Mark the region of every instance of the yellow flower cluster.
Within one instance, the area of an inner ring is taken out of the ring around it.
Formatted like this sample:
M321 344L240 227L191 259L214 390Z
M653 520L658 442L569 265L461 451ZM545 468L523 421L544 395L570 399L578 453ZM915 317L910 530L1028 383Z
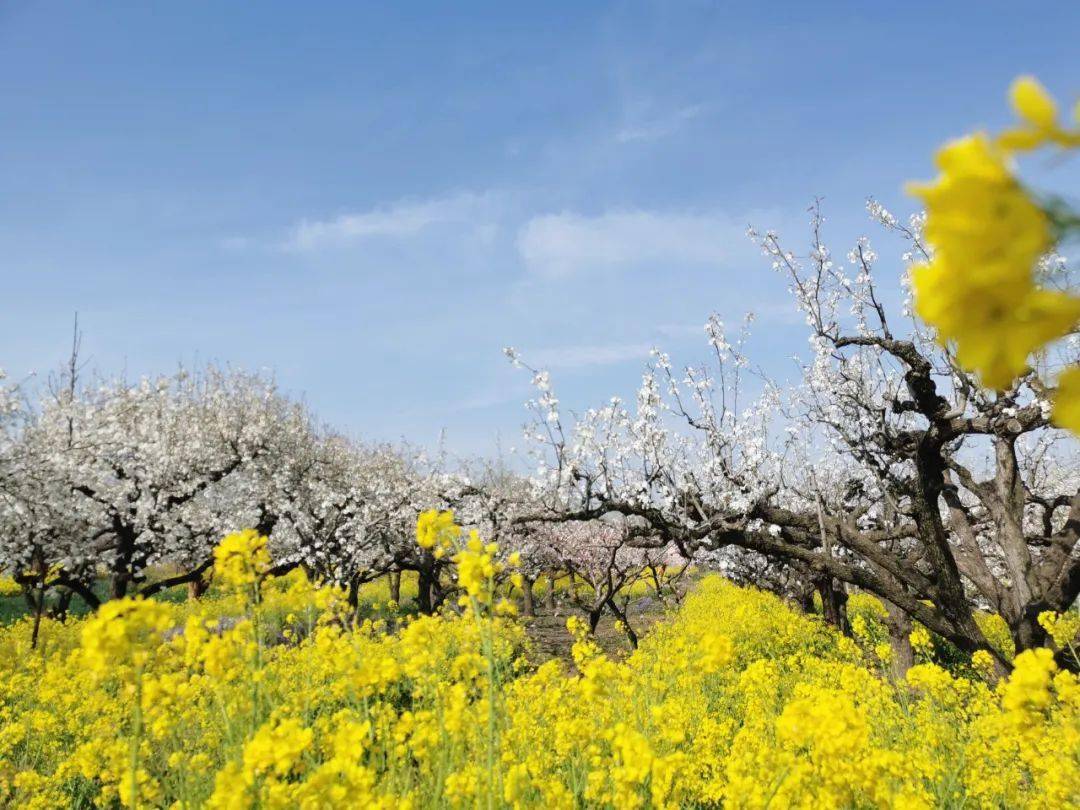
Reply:
M909 641L913 650L917 655L928 656L932 653L933 649L932 638L929 632L922 625L915 627L909 635Z
M1080 147L1080 101L1074 106L1073 116L1078 128L1072 130L1061 127L1059 123L1057 105L1038 81L1031 76L1023 76L1014 81L1010 90L1011 105L1020 119L1019 126L1000 135L999 142L1006 148L1018 151L1032 150L1048 144L1052 144L1065 149Z
M0 628L0 806L39 808L128 806L189 808L652 807L722 806L734 808L1075 806L1080 799L1080 684L1044 650L1019 654L1014 675L994 688L978 675L963 678L927 662L913 668L905 682L886 677L873 653L770 595L711 576L700 579L681 607L654 628L634 653L621 661L604 655L579 619L570 620L574 661L530 665L523 626L486 609L408 619L396 613L353 624L337 610L341 595L296 573L264 582L259 603L231 590L193 603L120 602L94 617L61 624L44 619L37 650L30 649L28 620ZM854 600L865 640L879 645L881 607L863 597ZM97 677L71 685L92 659ZM140 666L140 688L126 673Z
M21 594L22 588L13 577L5 575L0 575L0 597L12 597Z
M1059 614L1052 611L1045 611L1038 616L1038 621L1040 625L1048 634L1059 649L1072 648L1080 634L1080 612L1072 610L1065 613Z
M83 660L88 670L98 675L106 675L127 667L141 669L146 666L172 622L171 612L163 603L128 597L106 602L93 617L84 624L81 635Z
M455 522L454 515L451 510L441 511L433 509L420 514L417 522L416 531L417 542L420 547L432 551L436 557L440 558L453 549L455 542L460 535L461 529Z
M214 552L214 567L215 575L221 578L224 584L238 589L255 587L271 568L271 560L267 545L267 538L259 535L256 531L249 529L225 537L216 548Z
M499 547L497 543L484 543L476 529L470 531L464 543L460 542L461 528L456 524L453 511L428 510L419 516L416 530L417 542L420 547L431 550L438 559L451 552L458 584L463 590L459 603L462 607L488 608L492 606L497 577L508 570L520 566L520 553L514 552L508 556L505 563L498 559ZM504 615L514 615L517 611L509 601L501 600L494 606L497 613ZM510 578L513 585L520 588L522 584L521 574L513 573Z
M1003 390L1028 369L1028 356L1072 330L1080 320L1080 296L1041 287L1035 271L1038 260L1052 247L1057 237L1052 219L1014 176L1011 157L1015 152L1050 145L1065 148L1080 148L1080 106L1076 112L1078 129L1068 130L1058 125L1056 104L1036 80L1024 76L1012 84L1011 100L1022 124L994 139L980 132L945 145L936 156L941 174L933 184L913 184L909 189L923 200L927 210L926 237L934 251L933 258L911 270L917 313L937 330L940 341L955 343L957 360L963 367L978 373L984 385ZM1067 370L1060 378L1055 413L1058 423L1080 433L1080 368Z

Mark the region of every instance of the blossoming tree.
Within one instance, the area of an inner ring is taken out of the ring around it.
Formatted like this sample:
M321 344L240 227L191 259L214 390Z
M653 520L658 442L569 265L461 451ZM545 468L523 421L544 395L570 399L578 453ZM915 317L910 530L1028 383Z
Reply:
M715 317L705 327L714 356L711 367L688 368L679 376L664 353L655 353L632 412L618 401L586 412L567 429L546 373L534 371L536 420L528 431L545 463L545 479L550 488L547 519L589 520L615 511L645 521L641 545L672 543L687 557L731 547L761 554L816 580L828 616L841 625L844 582L880 596L896 613L898 637L916 620L968 651L991 648L973 613L986 605L1004 617L1019 649L1042 644L1046 635L1036 620L1041 611L1067 609L1080 590L1080 556L1073 554L1080 531L1080 493L1074 443L1051 425L1046 381L1035 368L1001 394L986 393L956 359L953 347L935 342L914 323L892 320L875 281L876 256L868 240L860 240L842 267L823 243L821 213L814 207L810 254L798 258L772 233L750 233L788 282L808 325L811 348L802 383L787 392L765 379L754 402L740 402L742 379L749 367L740 340L730 344ZM873 216L908 242L907 258L913 263L927 254L918 219L903 227L881 207L871 203Z
M21 568L31 547L40 551L57 584L72 588L94 607L99 600L92 583L99 566L108 570L110 596L123 596L133 584L143 583L149 566L170 566L181 572L168 580L175 585L198 576L209 567L210 551L222 531L213 519L235 475L263 463L273 466L271 459L289 445L289 437L308 428L303 411L277 394L270 382L252 376L211 370L197 376L186 372L133 384L108 382L92 387L66 387L43 400L17 438L18 454L24 464L18 478L36 489L22 498L22 508L8 506L5 518L20 525L3 536L4 567ZM35 544L32 538L48 535L48 543Z

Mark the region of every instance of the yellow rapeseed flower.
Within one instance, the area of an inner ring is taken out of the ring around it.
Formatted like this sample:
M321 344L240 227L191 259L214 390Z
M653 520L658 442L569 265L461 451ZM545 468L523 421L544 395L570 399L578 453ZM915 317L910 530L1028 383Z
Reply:
M1055 424L1080 435L1080 366L1074 366L1063 372L1059 378L1056 392L1054 397L1053 416Z
M1010 98L1013 108L1022 119L1032 127L1049 130L1056 125L1057 117L1057 105L1042 85L1033 76L1021 76L1014 81L1010 88Z
M1031 714L1049 708L1053 696L1051 691L1054 675L1058 669L1051 650L1043 648L1021 652L1015 659L1015 668L1009 680L1004 685L1003 707L1009 712L1024 726L1034 722Z
M271 560L267 546L268 540L253 529L249 529L224 537L214 551L215 572L226 585L236 588L246 588L258 583L271 567Z
M418 545L423 548L430 549L438 546L448 548L450 543L460 535L460 528L455 523L454 514L452 510L441 511L433 509L421 513L418 518L416 528L416 537Z
M1065 613L1059 614L1052 611L1044 611L1038 617L1038 622L1050 636L1059 648L1063 648L1067 645L1072 644L1080 633L1080 613L1070 610Z
M1057 104L1038 80L1031 76L1020 76L1010 86L1009 99L1014 111L1021 120L1021 126L1005 131L998 139L999 144L1008 149L1023 151L1034 149L1049 142L1065 148L1072 148L1080 145L1080 131L1069 131L1059 126ZM1077 108L1077 123L1080 124L1080 104Z
M909 184L909 190L924 201L927 210L926 237L938 255L943 255L954 269L960 269L971 277L972 283L988 286L1024 284L1029 280L1033 264L1052 244L1049 221L1012 174L1007 152L994 145L984 134L979 133L953 141L939 151L936 160L941 173L933 184Z
M159 602L130 597L106 602L83 627L81 634L83 658L90 671L100 676L116 673L122 666L129 665L139 669L145 667L156 648L162 643L162 634L172 626L173 620L168 607Z
M916 296L916 310L923 319L937 328L941 338L955 342L957 359L963 367L977 371L984 385L997 389L1005 389L1028 368L1028 356L1048 342L1069 331L1080 319L1080 298L1063 293L1030 286L1017 289L1005 284L990 287L979 284L971 284L943 258L935 258L934 262L913 268L912 281Z
M1051 219L1013 175L1010 155L1013 150L1033 148L1049 141L1065 147L1080 146L1079 134L1065 132L1057 125L1057 105L1032 77L1022 77L1014 83L1009 97L1024 126L993 140L981 132L958 139L941 148L935 158L941 173L932 184L909 184L909 190L924 201L927 214L925 233L934 257L911 270L916 312L937 330L942 344L954 343L959 365L978 374L984 386L1003 390L1028 369L1028 356L1073 329L1080 320L1080 297L1040 288L1033 272L1037 262L1055 243Z

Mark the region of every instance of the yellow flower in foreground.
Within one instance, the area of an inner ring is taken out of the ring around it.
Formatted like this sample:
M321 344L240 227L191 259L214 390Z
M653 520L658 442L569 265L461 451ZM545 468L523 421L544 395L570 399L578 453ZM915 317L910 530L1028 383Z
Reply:
M146 665L155 649L162 641L162 634L172 626L172 620L169 609L160 602L129 597L106 602L82 629L81 639L84 659L91 671L100 676L115 672L120 666L131 665L140 669Z
M61 624L44 619L38 652L30 654L26 622L0 626L0 805L48 810L71 805L75 785L87 807L294 808L362 807L384 810L438 806L579 807L932 807L942 803L968 807L1070 807L1080 793L1080 684L1043 649L1019 654L1014 675L995 685L927 663L911 668L905 681L882 676L881 666L865 655L884 631L884 607L861 594L867 631L862 651L815 618L796 612L772 594L731 584L714 575L700 579L679 608L653 627L633 654L615 659L603 654L580 615L570 617L574 664L555 659L534 668L525 664L526 637L522 625L489 614L424 616L388 627L376 621L353 627L315 622L308 634L268 647L257 663L252 622L223 623L236 613L236 596L212 593L196 606L143 604L103 607L102 614ZM296 576L262 584L265 629L291 625L326 609L321 592ZM81 630L111 658L153 649L142 669L142 701L136 684L89 677L72 689L72 674L85 671ZM185 628L173 641L155 648L167 613ZM975 654L976 672L988 671L989 656ZM492 554L480 540L467 553ZM124 633L103 633L114 620Z
M732 644L729 637L715 633L706 633L700 640L698 649L700 654L699 664L703 672L709 674L717 672L731 660L732 654Z
M933 649L932 639L928 630L924 627L920 625L915 627L909 635L909 640L912 647L916 653L930 654Z
M928 323L934 326L942 343L955 342L959 365L978 373L985 386L1004 390L1027 369L1029 355L1073 328L1080 319L1080 297L1040 288L1035 284L1033 268L1054 242L1049 218L1011 174L1007 151L980 133L951 142L938 152L937 161L942 173L933 184L911 185L911 192L922 198L927 208L926 237L936 252L932 260L911 269L916 311ZM1030 120L1046 120L1047 110L1032 87L1024 85L1019 92Z
M1011 105L1021 121L1021 126L1004 132L998 139L999 144L1006 148L1017 150L1030 150L1049 142L1068 148L1080 145L1080 132L1068 131L1058 125L1058 107L1047 91L1033 76L1021 76L1011 84L1009 96ZM1080 122L1080 105L1077 109L1078 124Z
M1050 129L1055 125L1057 117L1057 106L1045 89L1033 76L1022 76L1015 80L1010 89L1010 98L1012 105L1019 116L1030 125L1037 128Z
M465 547L454 556L453 560L457 567L457 577L459 585L464 588L469 597L476 599L481 604L490 604L494 577L503 571L503 566L495 561L494 557L498 550L497 544L484 545L476 530L472 530Z
M418 545L423 548L430 549L438 545L445 548L460 534L460 528L455 524L453 510L440 511L433 509L424 512L419 515L416 528L416 536Z
M972 654L972 664L974 668L985 675L993 674L994 669L994 660L991 654L987 650L979 649Z
M1059 426L1070 430L1075 433L1080 434L1080 365L1068 369L1060 375L1054 401L1053 414L1054 422Z
M1067 149L1080 147L1080 129L1061 128L1056 102L1035 78L1023 75L1013 82L1008 96L1021 124L992 140L981 132L953 141L940 150L935 159L942 173L932 184L910 184L909 191L923 200L927 210L926 237L935 254L930 261L911 269L917 314L936 329L942 344L955 343L957 360L962 367L978 373L984 386L1002 390L1027 370L1028 356L1073 330L1080 321L1080 296L1043 289L1036 284L1035 264L1054 244L1056 228L1072 227L1071 221L1056 214L1053 222L1013 175L1010 154L1052 144ZM1080 433L1080 374L1063 374L1055 407L1055 420L1062 426ZM1076 123L1080 126L1080 105L1076 105Z
M909 191L922 199L927 211L926 236L935 249L936 258L944 258L951 267L960 269L973 285L988 286L1028 284L1034 263L1052 244L1050 225L1046 216L1012 175L1007 152L994 145L984 134L980 133L953 141L939 150L936 160L941 173L932 184L910 184Z
M1073 643L1080 631L1080 613L1070 610L1065 613L1059 614L1052 611L1044 611L1038 617L1038 623L1050 636L1058 647L1062 648Z
M267 538L259 535L255 530L249 529L225 537L214 550L215 571L226 584L239 588L249 586L257 582L270 570L271 561L267 546Z
M958 361L963 367L977 371L984 385L997 389L1005 389L1028 368L1028 356L1050 341L1067 332L1080 320L1080 298L1063 293L1034 287L1016 289L1011 286L989 287L967 283L961 272L942 259L935 259L934 263L913 268L912 281L916 296L916 310L922 318L936 327L941 337L955 342Z
M1004 686L1003 705L1006 710L1012 713L1017 721L1022 723L1031 722L1030 715L1048 707L1052 699L1051 688L1054 675L1058 669L1051 651L1045 647L1021 652L1016 658L1014 672Z
M312 729L304 728L296 718L288 718L277 724L269 723L261 727L244 747L243 755L244 773L250 784L259 776L272 774L282 778L295 768L301 756L311 743L314 735Z
M880 642L874 646L874 652L876 657L884 664L891 664L894 656L893 650L890 644L886 642Z

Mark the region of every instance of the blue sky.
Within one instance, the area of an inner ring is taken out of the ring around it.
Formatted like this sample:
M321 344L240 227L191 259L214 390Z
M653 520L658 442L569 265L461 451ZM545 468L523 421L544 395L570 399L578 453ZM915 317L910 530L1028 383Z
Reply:
M735 323L748 308L759 312L751 353L780 379L793 373L788 357L806 345L782 283L743 235L747 225L779 229L796 249L807 243L806 206L823 196L833 250L841 256L859 233L877 234L862 210L869 194L906 216L903 181L931 175L930 155L938 143L978 125L1000 127L1007 118L1004 91L1015 74L1035 72L1065 101L1080 93L1080 5L996 3L454 3L56 3L9 0L0 6L0 364L16 379L54 369L64 358L74 311L79 312L91 365L105 373L145 374L208 361L273 370L284 389L306 399L323 419L360 436L433 444L444 427L451 450L476 453L517 444L529 380L501 357L504 344L551 368L562 402L580 408L634 391L650 345L660 345L680 364L706 358L701 326L711 310ZM1080 172L1073 163L1054 170L1054 187L1075 190Z

